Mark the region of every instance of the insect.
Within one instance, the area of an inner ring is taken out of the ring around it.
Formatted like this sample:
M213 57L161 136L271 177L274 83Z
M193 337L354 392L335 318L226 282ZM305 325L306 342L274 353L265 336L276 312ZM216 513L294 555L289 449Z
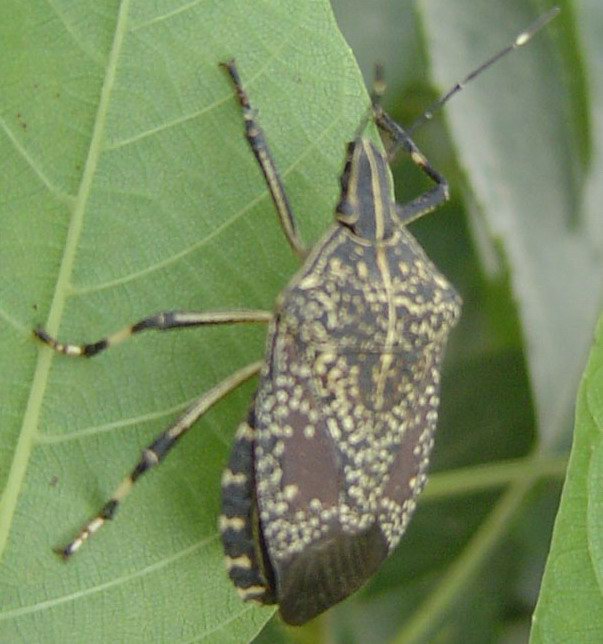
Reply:
M53 350L67 355L90 357L142 331L231 323L269 323L265 361L245 367L203 395L144 451L142 457L96 516L59 552L67 560L113 515L140 476L163 460L174 445L214 402L259 371L259 383L246 420L238 427L229 461L222 478L222 511L219 522L229 576L244 600L278 605L283 619L290 624L302 624L359 589L397 545L407 527L425 481L437 418L441 361L448 336L460 316L461 299L407 230L407 224L435 209L448 198L448 182L430 164L407 132L382 111L376 91L370 113L378 126L393 140L388 157L363 133L365 122L347 148L334 224L310 252L303 245L287 195L234 61L222 64L231 80L243 115L246 137L266 180L287 241L304 264L278 298L274 311L165 312L153 315L97 342L80 345L59 342L41 328L34 334ZM388 162L401 148L436 185L404 205L393 201ZM558 12L554 9L444 95L414 126L426 120L467 82L508 52L524 44Z

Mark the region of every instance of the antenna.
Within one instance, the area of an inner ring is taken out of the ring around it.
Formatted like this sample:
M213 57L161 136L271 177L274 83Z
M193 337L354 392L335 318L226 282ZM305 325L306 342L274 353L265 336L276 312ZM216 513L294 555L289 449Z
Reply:
M448 102L455 94L459 92L471 81L496 62L507 54L529 42L535 34L557 16L560 11L560 7L555 7L541 16L532 24L515 38L513 42L501 50L483 63L466 76L463 80L457 83L447 92L427 109L406 131L409 136L420 126L433 118L435 112Z

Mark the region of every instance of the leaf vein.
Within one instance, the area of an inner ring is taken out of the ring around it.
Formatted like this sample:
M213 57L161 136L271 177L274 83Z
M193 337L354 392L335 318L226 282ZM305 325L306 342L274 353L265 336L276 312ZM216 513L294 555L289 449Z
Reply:
M200 110L185 115L139 133L132 136L115 142L104 147L105 151L113 151L124 147L182 124L202 116L223 105L234 99L233 93L228 93L223 97L211 103ZM280 54L280 50L271 52L272 56L254 75L250 75L246 80L246 86L252 85L257 79L262 77L274 59L277 59Z
M68 292L68 285L75 260L77 247L82 227L86 205L101 149L100 143L104 132L105 121L117 67L117 62L126 29L127 18L131 0L122 0L118 12L114 37L111 49L109 53L95 121L85 166L68 230L46 327L51 333L57 331L64 308ZM0 499L0 559L6 546L18 500L27 471L30 456L34 446L42 404L51 364L51 353L47 351L40 351L37 362L19 436L15 448L5 488Z
M179 8L156 17L140 23L137 25L132 27L130 31L133 32L143 29L151 25L165 21L176 15L183 13L202 3L205 0L194 0Z
M197 251L237 222L243 216L269 196L268 188L264 188L258 195L230 217L226 219L210 233L202 239L161 261L151 264L140 270L92 286L78 287L74 285L72 293L77 296L94 293L128 283L144 277L172 265ZM312 145L310 146L281 173L283 179L289 175L311 154L320 147L322 139L336 126L340 124L339 118L335 118L316 138Z
M11 316L0 307L0 319L4 320L5 322L15 330L21 333L31 332L29 328L23 325Z
M55 14L74 43L83 53L98 65L102 65L102 60L98 53L88 49L82 41L72 25L70 24L65 15L57 6L55 0L46 0L47 4Z
M43 185L47 188L49 192L57 197L62 201L70 203L73 197L65 193L54 185L51 181L30 155L2 118L0 118L0 126L15 149L33 171Z
M172 555L134 572L126 574L111 580L91 587L34 604L13 609L0 613L0 622L53 608L58 605L77 600L90 595L98 593L148 575L161 569L193 553L203 547L212 543L217 539L218 535L214 534Z

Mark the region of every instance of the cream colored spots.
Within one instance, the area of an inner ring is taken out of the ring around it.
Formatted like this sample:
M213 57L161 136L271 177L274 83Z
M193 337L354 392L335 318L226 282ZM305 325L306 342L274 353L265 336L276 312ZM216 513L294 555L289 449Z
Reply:
M256 399L257 440L255 446L258 506L266 543L273 561L284 560L323 538L332 528L354 534L378 522L390 548L397 543L407 526L424 483L437 418L440 362L447 334L459 315L460 299L406 231L398 231L395 245L359 248L347 234L335 229L323 241L323 247L281 295L279 322L267 344L274 349L270 357L271 371L261 380ZM318 462L325 453L332 454L332 471L312 470L313 449L319 449ZM305 485L324 494L303 502ZM396 466L399 450L405 450L405 471Z
M226 487L230 485L244 485L247 481L247 475L244 473L240 473L234 474L230 469L226 468L223 472L221 482L222 487Z
M306 425L303 430L305 438L309 439L313 438L315 436L316 430L314 426L312 425Z
M286 501L291 501L295 499L295 498L299 493L299 486L291 484L284 487L283 491L284 497L288 500Z
M362 261L359 261L356 266L356 268L358 275L361 280L365 280L368 278L369 272L368 274L368 269L366 263Z
M252 586L245 588L238 586L237 585L236 589L240 597L245 601L250 602L254 602L254 598L261 598L264 594L266 589L262 586Z
M225 565L228 571L236 567L248 570L252 568L252 561L247 555L243 555L235 558L229 557L225 557Z
M228 530L233 530L238 532L242 531L245 527L246 523L244 518L240 517L228 517L224 515L220 515L219 522L219 529L222 534Z
M242 423L238 428L235 437L236 441L237 440L241 439L249 441L253 441L254 437L254 430L246 423Z

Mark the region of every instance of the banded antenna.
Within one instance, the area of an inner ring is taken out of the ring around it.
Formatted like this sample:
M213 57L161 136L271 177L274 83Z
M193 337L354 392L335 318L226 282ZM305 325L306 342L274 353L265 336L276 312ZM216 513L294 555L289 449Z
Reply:
M406 131L409 136L419 127L433 118L435 112L442 108L452 97L463 89L466 85L507 54L515 50L529 42L538 31L539 31L559 14L560 8L556 6L546 13L541 16L533 23L516 37L513 42L499 51L467 75L462 81L458 82L448 91L430 106L422 115L418 117ZM376 86L378 87L381 73L378 69L376 75Z

